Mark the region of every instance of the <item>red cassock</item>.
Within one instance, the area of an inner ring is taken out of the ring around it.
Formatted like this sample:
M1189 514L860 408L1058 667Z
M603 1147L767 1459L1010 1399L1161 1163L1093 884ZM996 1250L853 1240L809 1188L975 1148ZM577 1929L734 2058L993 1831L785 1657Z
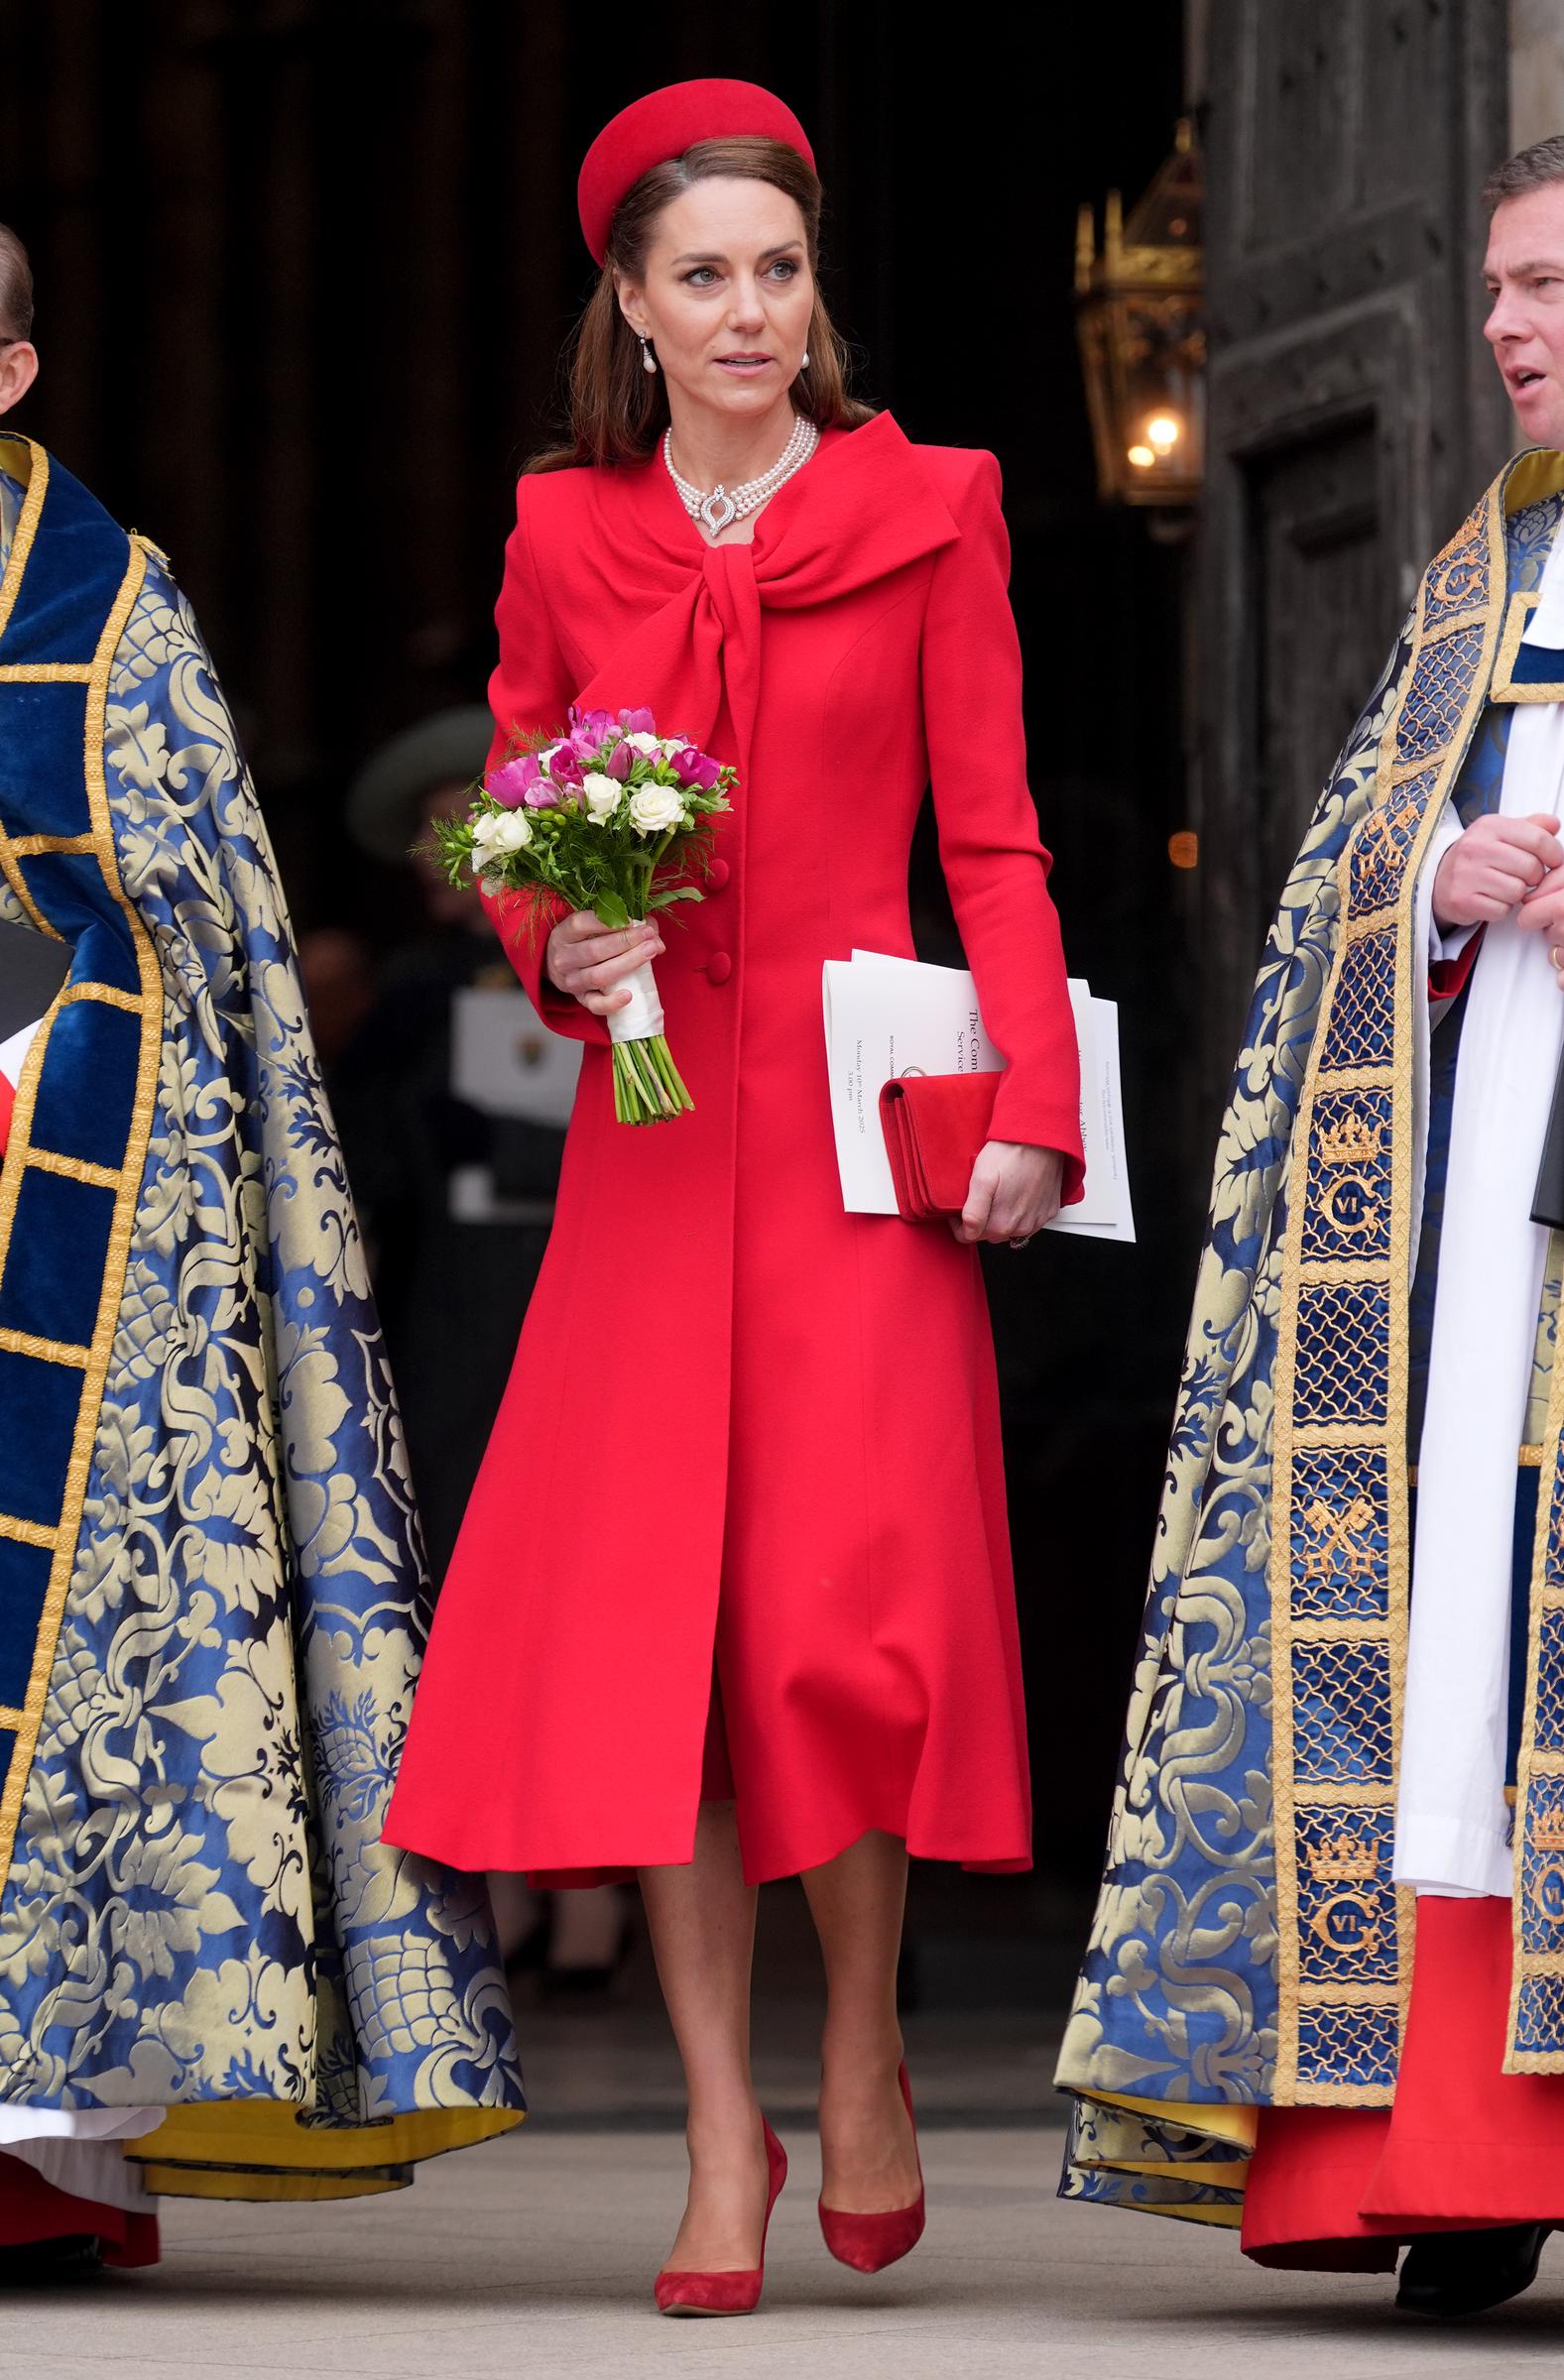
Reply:
M940 1227L843 1213L823 1050L821 963L860 948L908 956L907 853L924 785L932 780L944 870L991 1035L1011 1061L995 1104L994 1136L1080 1153L1078 1066L1060 940L1025 774L1020 667L996 461L986 453L912 446L887 415L854 432L833 431L759 517L754 544L707 545L661 463L524 477L498 611L497 735L561 728L568 705L653 708L660 733L687 735L742 773L706 901L675 912L657 971L670 1046L696 1103L693 1116L638 1130L614 1122L606 1027L541 980L542 941L510 935L516 970L550 1024L587 1044L547 1257L440 1601L387 1827L387 1840L469 1868L523 1868L551 1883L690 1858L701 1785L735 1794L747 1874L764 1880L827 1860L874 1828L905 1838L912 1853L1007 1869L1029 1863L1029 1794L992 1343L978 1258Z

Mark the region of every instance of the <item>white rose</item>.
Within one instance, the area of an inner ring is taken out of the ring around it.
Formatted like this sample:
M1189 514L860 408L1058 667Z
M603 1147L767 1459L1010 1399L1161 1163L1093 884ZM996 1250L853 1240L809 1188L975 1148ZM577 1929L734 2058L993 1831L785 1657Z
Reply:
M627 735L624 740L632 749L642 756L651 759L662 758L663 748L662 741L656 736L647 732L635 732Z
M492 851L499 856L515 853L531 845L534 839L533 830L525 812L518 809L497 820L491 840Z
M673 737L662 739L661 750L664 758L671 760L687 747L688 738Z
M683 822L685 808L678 788L653 783L642 786L632 795L629 805L630 822L637 832L644 836L661 833Z
M589 815L595 823L608 823L616 813L624 789L620 781L600 771L585 774L583 784L583 795Z

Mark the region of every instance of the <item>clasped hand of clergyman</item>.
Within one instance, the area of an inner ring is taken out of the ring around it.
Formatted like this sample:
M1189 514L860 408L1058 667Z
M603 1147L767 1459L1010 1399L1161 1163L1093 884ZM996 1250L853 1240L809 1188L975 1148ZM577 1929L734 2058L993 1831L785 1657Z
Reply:
M1434 882L1433 906L1436 923L1443 929L1489 924L1514 912L1520 929L1545 935L1550 964L1564 989L1564 844L1560 840L1560 818L1541 813L1520 817L1491 813L1477 819L1450 848L1441 863Z

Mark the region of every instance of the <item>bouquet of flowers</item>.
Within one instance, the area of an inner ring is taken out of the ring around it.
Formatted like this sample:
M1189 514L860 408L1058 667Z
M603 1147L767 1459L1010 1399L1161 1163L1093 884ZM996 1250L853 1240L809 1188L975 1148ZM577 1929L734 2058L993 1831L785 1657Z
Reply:
M715 816L725 810L738 774L678 737L661 738L650 709L572 710L562 736L528 739L484 776L467 815L434 821L436 856L454 884L472 881L498 898L503 909L524 902L535 934L552 917L557 899L574 911L589 909L615 930L703 895L697 878L707 871ZM668 1050L651 963L630 977L631 1003L609 1014L616 1118L622 1123L643 1124L672 1119L694 1106Z

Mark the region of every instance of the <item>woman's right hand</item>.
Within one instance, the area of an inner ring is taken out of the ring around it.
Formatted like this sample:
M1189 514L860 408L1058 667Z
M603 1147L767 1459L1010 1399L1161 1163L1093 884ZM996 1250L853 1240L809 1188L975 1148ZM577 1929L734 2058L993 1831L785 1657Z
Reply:
M657 926L649 921L621 930L609 929L592 910L568 913L550 933L546 949L547 980L563 995L576 999L590 1013L604 1018L628 1004L632 996L625 987L629 978L643 965L661 955L664 946Z

